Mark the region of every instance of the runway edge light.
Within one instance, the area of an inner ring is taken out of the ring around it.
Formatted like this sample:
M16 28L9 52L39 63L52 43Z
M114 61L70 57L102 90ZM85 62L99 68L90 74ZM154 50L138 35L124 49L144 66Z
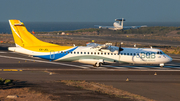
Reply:
M128 82L129 81L128 76L126 80Z
M156 71L154 75L157 75Z

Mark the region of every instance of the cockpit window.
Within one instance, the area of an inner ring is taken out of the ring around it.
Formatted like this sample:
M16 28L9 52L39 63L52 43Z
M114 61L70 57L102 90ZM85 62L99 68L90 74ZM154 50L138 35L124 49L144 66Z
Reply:
M164 52L160 51L158 51L157 54L164 54Z

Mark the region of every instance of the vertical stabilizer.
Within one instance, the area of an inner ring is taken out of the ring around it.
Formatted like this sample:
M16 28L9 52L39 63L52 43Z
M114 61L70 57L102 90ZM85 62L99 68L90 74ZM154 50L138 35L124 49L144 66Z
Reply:
M122 18L121 26L123 30L123 22L124 18Z
M9 20L9 22L12 32L16 46L16 47L20 46L22 47L37 46L59 46L57 45L45 42L42 41L38 39L33 35L29 32L28 31L24 25L20 20Z
M19 22L21 21L17 20L9 20L9 22L11 29L14 39L16 47L20 46L24 46L23 43L23 41L19 33L17 27L16 29L15 25L21 25L19 24L23 25L24 24Z

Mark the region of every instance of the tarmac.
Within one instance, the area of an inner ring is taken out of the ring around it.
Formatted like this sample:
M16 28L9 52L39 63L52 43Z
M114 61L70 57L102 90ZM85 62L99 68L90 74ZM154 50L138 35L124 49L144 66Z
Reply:
M130 92L136 94L152 99L159 101L180 101L180 95L179 97L180 91L180 59L178 55L171 55L173 61L169 63L165 64L164 68L160 68L158 65L141 65L123 64L119 64L105 65L99 68L95 68L91 65L69 62L52 62L41 59L30 57L20 54L12 52L4 51L0 51L0 76L1 78L21 80L30 83L37 84L41 84L45 82L57 81L58 80L85 80L89 82L95 82L102 83L107 85L111 85L116 88Z

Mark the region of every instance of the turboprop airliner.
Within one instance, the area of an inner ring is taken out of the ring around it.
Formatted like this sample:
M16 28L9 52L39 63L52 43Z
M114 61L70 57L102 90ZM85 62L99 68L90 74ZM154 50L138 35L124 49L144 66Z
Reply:
M94 65L95 67L99 67L107 63L114 63L116 62L138 64L157 64L164 67L164 63L172 61L172 58L167 55L160 50L161 49L145 48L127 48L119 46L114 46L113 47L111 43L102 44L104 45L93 43L89 43L88 42L86 46L62 46L45 42L42 41L38 39L27 30L23 22L22 22L18 20L9 20L9 23L11 28L15 43L16 47L9 47L8 49L11 51L29 55L30 56L37 57L49 60L50 61L66 61L77 62Z
M117 21L113 23L113 26L102 26L96 25L94 26L101 28L99 29L104 29L117 30L122 30L133 29L137 29L143 27L148 27L146 25L140 26L123 26L123 21L125 21L125 19L123 18L118 18L114 20ZM118 23L118 21L119 21L119 22Z

